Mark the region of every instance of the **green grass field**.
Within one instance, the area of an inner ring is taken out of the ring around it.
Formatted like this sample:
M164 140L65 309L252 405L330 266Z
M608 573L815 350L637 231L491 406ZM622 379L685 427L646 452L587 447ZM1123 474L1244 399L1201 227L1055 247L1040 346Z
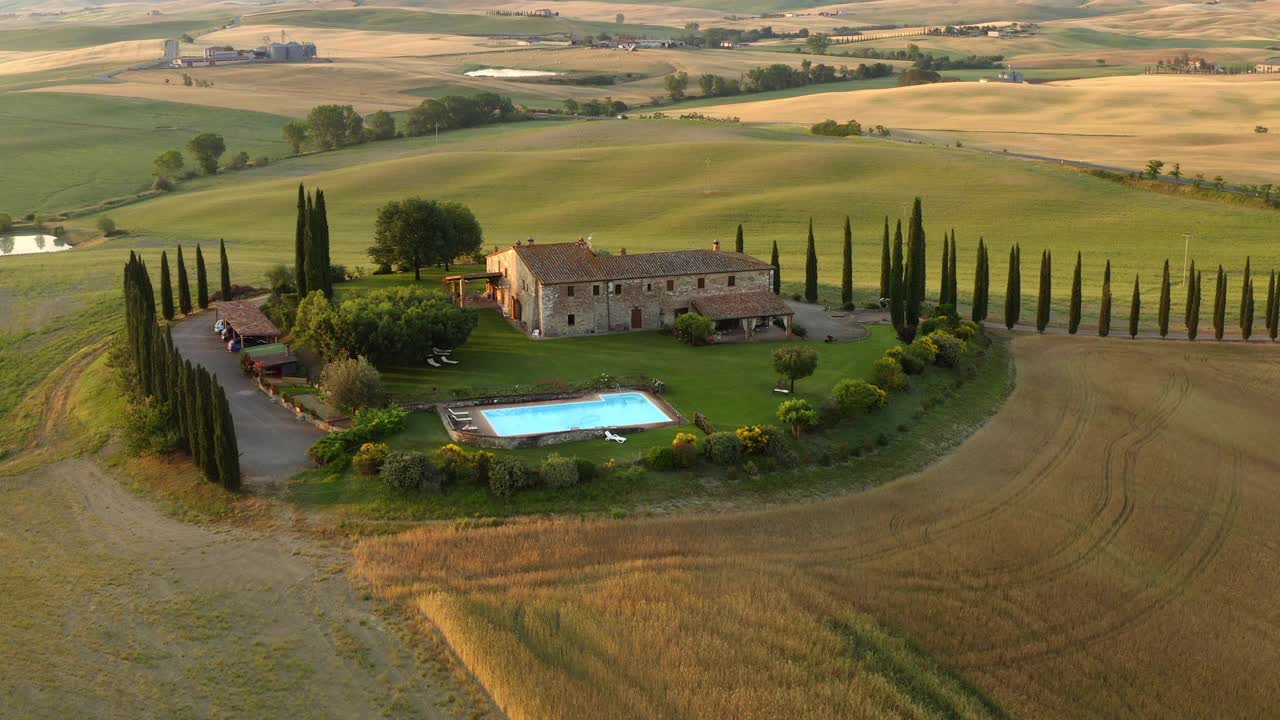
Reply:
M150 188L153 158L169 148L182 149L191 138L203 132L217 132L225 137L228 158L244 149L251 157L283 155L287 150L280 133L288 118L270 114L202 107L186 104L74 94L30 93L0 95L0 153L6 158L4 174L0 179L0 210L18 216L34 211L48 213L68 210Z
M682 31L673 27L587 21L565 18L522 17L423 12L384 8L369 8L349 10L303 10L247 16L246 23L413 33L427 33L486 36L493 35L511 35L520 36L571 33L577 35L593 35L603 32L624 32L651 37L667 37Z
M68 50L130 40L165 39L174 39L185 33L194 34L212 29L226 22L231 18L227 17L220 20L204 19L187 19L148 23L134 23L114 25L59 25L28 29L0 30L0 48L11 51Z

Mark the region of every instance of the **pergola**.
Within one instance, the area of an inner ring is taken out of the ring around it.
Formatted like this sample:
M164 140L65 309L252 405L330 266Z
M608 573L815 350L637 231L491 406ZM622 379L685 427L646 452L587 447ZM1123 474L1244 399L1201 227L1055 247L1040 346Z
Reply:
M224 301L215 303L215 309L218 316L222 318L233 335L238 337L242 344L245 338L267 339L273 342L279 338L281 331L257 306L249 302L237 301Z
M451 297L461 306L465 306L465 291L467 283L477 280L486 280L486 293L492 294L494 290L494 280L503 276L501 272L486 272L445 276L441 282L446 286Z
M736 321L740 323L747 339L751 339L757 321L771 321L775 318L783 318L788 337L790 337L794 311L776 295L769 291L753 291L697 297L691 303L693 309L714 322Z

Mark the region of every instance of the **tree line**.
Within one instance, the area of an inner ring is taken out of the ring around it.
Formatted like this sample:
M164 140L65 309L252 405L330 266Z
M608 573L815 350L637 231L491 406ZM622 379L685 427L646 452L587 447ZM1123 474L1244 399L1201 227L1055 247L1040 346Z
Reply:
M926 297L927 244L921 199L916 197L905 232L900 219L891 235L888 216L884 220L880 259L879 297L888 308L891 322L904 343L914 338ZM937 305L957 309L960 301L957 270L959 251L954 228L943 234ZM983 324L990 316L990 249L984 238L978 238L970 312L972 321ZM1003 322L1011 330L1022 321L1021 246L1010 246L1004 298ZM1254 335L1257 308L1251 258L1246 259L1234 321L1245 341ZM1036 331L1044 333L1052 321L1053 255L1045 249L1040 258L1035 321ZM1187 278L1184 317L1185 334L1190 341L1198 338L1204 275L1192 260ZM1228 327L1228 306L1231 290L1226 271L1219 264L1214 281L1212 319L1215 340L1222 340ZM846 309L853 308L853 267L852 226L846 215L844 226L839 298ZM1160 338L1168 337L1171 329L1173 302L1169 260L1164 261L1155 317ZM1083 255L1078 251L1073 270L1067 321L1068 334L1076 334L1081 326L1083 299ZM1270 340L1280 335L1280 290L1275 269L1267 277L1267 294L1261 320ZM808 222L803 299L814 304L819 298L818 261L812 219ZM1106 261L1099 305L1098 335L1109 336L1115 313L1110 260ZM1126 327L1131 338L1139 335L1143 309L1140 275L1134 276ZM772 290L781 295L781 269L778 246L774 240L770 262L773 267ZM734 249L743 253L743 229L739 225Z
M213 175L219 171L221 160L227 149L224 138L216 133L202 133L192 138L184 147L195 168L190 170L185 170L185 162L183 154L179 149L173 148L160 153L153 161L154 190L173 191L177 180L193 178L198 174ZM224 170L241 170L251 166L259 167L269 164L270 160L265 155L251 161L248 153L242 150L220 167Z
M206 478L230 490L239 490L241 479L237 439L225 391L214 377L204 368L184 359L174 344L170 327L161 328L156 319L156 300L147 267L136 254L132 253L124 268L125 344L127 387L134 402L146 404L154 409L162 427L174 436L177 446L188 452ZM172 296L161 296L162 306L172 313Z
M399 128L391 114L383 110L376 111L365 118L355 111L352 105L327 104L314 107L304 120L289 121L281 130L294 155L306 149L327 150L406 136L422 136L441 130L445 131L501 122L511 122L529 118L527 113L515 106L509 98L492 93L481 93L473 96L448 96L427 99L409 111Z

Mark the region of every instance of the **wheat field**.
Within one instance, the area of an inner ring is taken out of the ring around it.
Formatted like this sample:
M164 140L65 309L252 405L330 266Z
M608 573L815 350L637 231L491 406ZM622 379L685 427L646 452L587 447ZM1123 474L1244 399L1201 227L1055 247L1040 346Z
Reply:
M357 570L376 590L429 616L512 718L636 717L833 718L862 717L1264 717L1280 691L1280 613L1273 601L1280 584L1280 548L1275 534L1280 466L1273 451L1273 409L1280 396L1274 349L1025 336L1013 342L1019 383L1000 413L960 448L919 474L855 496L755 512L639 519L538 521L493 528L425 527L394 537L366 540L356 550Z

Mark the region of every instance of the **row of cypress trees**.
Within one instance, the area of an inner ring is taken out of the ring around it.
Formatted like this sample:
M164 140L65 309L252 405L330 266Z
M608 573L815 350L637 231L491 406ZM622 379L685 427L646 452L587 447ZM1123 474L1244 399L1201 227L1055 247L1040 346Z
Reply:
M328 299L333 297L332 279L330 271L330 238L324 194L323 190L317 190L314 198L300 182L298 193L295 239L295 282L299 298L304 298L310 291L321 290ZM738 246L742 243L741 226L739 226Z
M130 378L132 387L144 398L152 398L167 408L181 447L189 453L206 478L232 490L240 488L239 452L234 425L225 393L215 378L204 368L182 358L174 343L170 327L161 328L156 321L156 299L148 270L141 258L132 252L124 270L124 295Z
M187 315L191 314L196 305L201 309L207 309L210 301L206 268L201 247L197 243L196 250L196 303L193 307L190 283L181 245L178 246L176 256L177 290L176 306L167 251L161 251L161 266L160 301L162 315L165 320L173 320L177 312ZM221 278L222 299L229 299L231 295L230 271L224 242L220 239Z

